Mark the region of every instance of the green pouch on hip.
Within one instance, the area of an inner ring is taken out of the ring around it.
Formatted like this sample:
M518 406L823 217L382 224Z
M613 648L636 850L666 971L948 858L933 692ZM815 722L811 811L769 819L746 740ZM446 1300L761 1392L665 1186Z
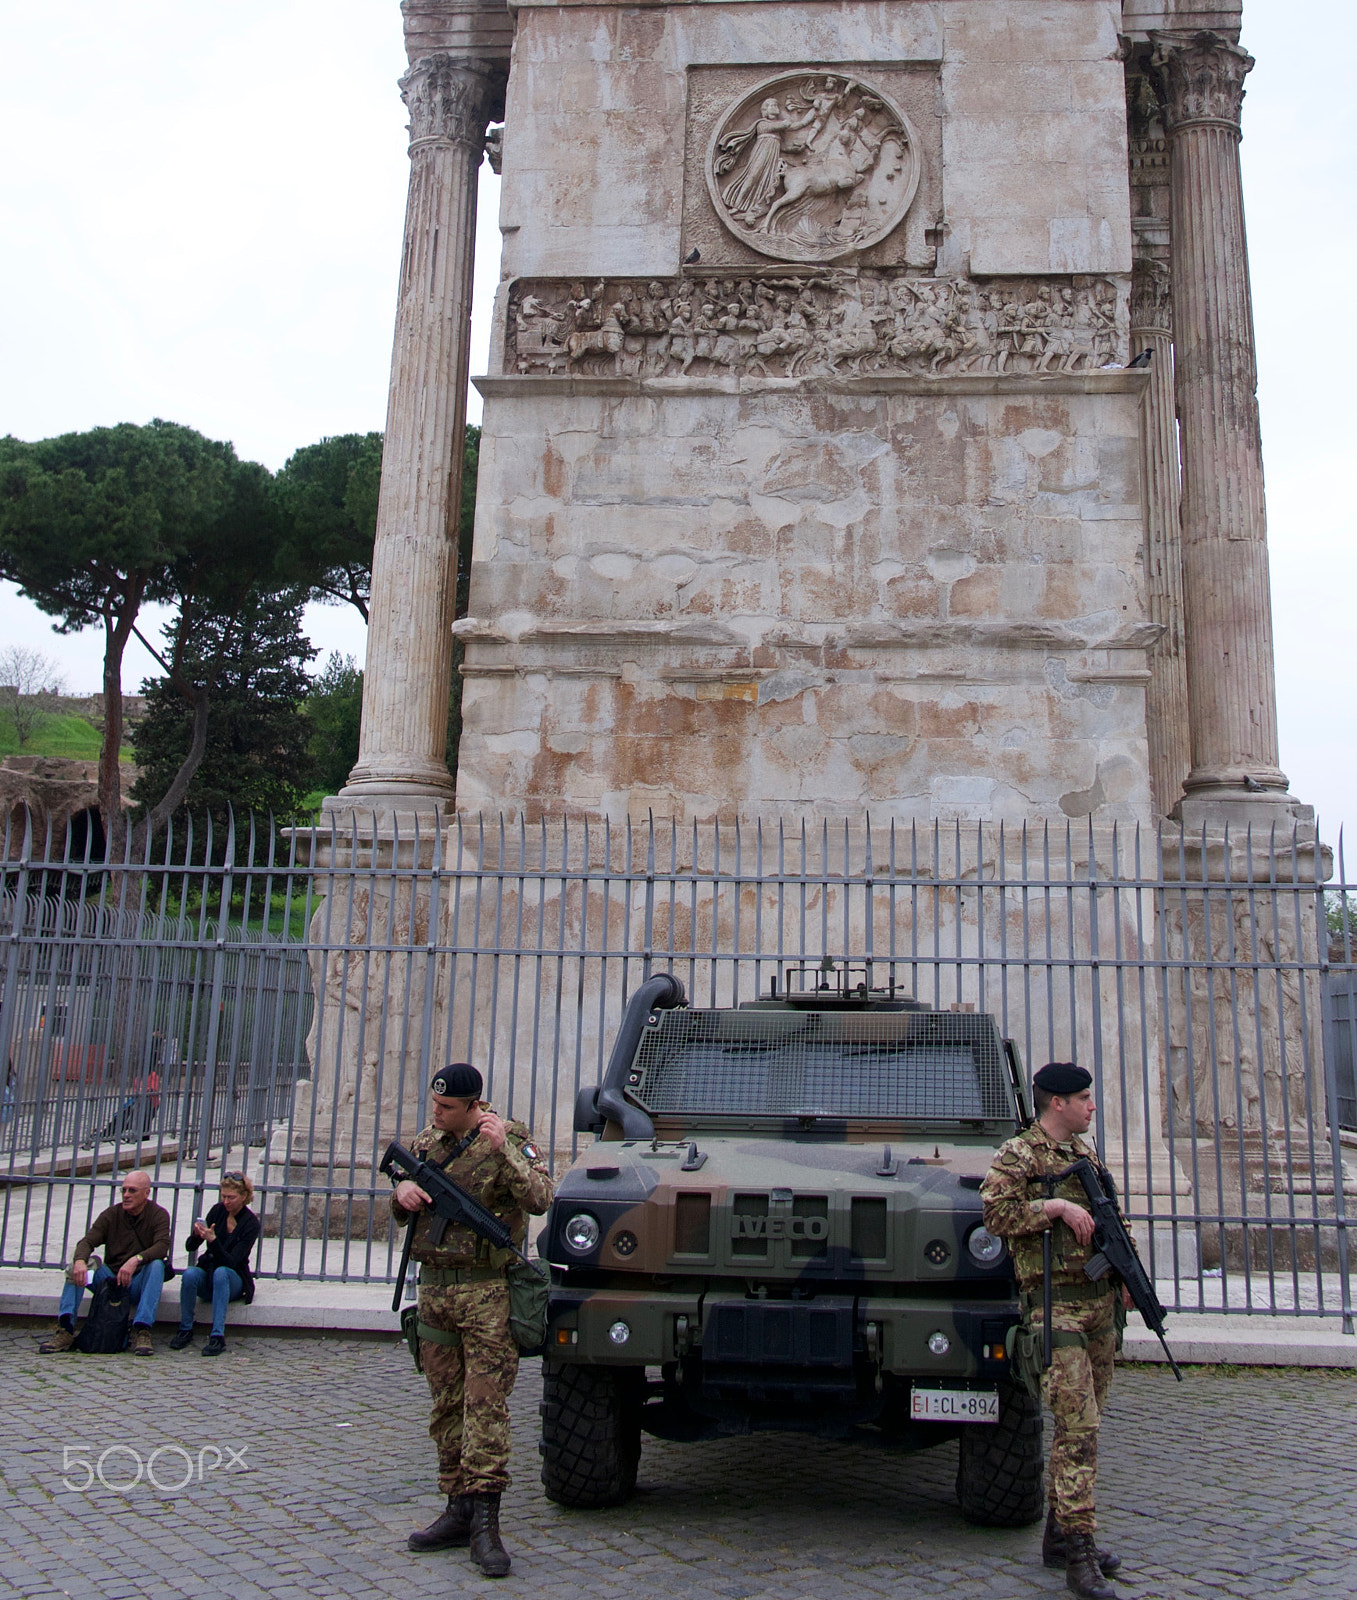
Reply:
M423 1372L419 1347L418 1324L418 1308L416 1303L412 1303L401 1310L400 1317L401 1335L410 1350L417 1372Z
M506 1268L509 1297L509 1329L515 1343L523 1354L539 1353L546 1340L549 1290L549 1278L538 1268L514 1256Z
M1039 1399L1041 1390L1041 1348L1039 1339L1030 1324L1022 1321L1010 1327L1006 1336L1005 1345L1013 1381L1033 1398Z
M455 1330L440 1329L419 1321L417 1301L405 1307L400 1314L401 1333L411 1352L417 1372L423 1372L420 1344L424 1341L452 1348L460 1347L462 1341L460 1333Z

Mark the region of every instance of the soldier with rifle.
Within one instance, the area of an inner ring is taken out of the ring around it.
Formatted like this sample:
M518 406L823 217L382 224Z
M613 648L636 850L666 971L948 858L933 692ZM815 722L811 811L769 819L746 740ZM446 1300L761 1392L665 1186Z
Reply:
M1091 1074L1071 1063L1049 1063L1032 1079L1038 1119L999 1149L981 1188L986 1229L1010 1243L1021 1296L1029 1347L1044 1347L1040 1388L1054 1421L1043 1554L1046 1566L1065 1566L1067 1587L1082 1600L1116 1600L1109 1579L1121 1565L1118 1556L1096 1547L1094 1496L1099 1422L1106 1405L1116 1351L1135 1282L1137 1304L1162 1337L1162 1311L1141 1269L1115 1200L1115 1188L1091 1145L1083 1141L1095 1113ZM1097 1241L1085 1176L1090 1174L1101 1201ZM1112 1270L1108 1258L1114 1256L1123 1271ZM1116 1245L1106 1247L1108 1235L1117 1234Z
M501 1494L508 1484L509 1426L508 1399L517 1375L519 1352L511 1333L507 1264L521 1253L529 1216L545 1213L553 1195L548 1169L524 1124L503 1120L482 1099L483 1077L473 1065L457 1062L437 1072L431 1083L431 1123L415 1137L408 1152L392 1145L382 1167L394 1177L404 1170L427 1168L426 1185L402 1176L391 1197L395 1221L410 1228L406 1253L420 1264L418 1310L419 1358L433 1398L429 1431L439 1451L439 1490L447 1496L446 1508L430 1526L409 1536L409 1548L422 1551L469 1546L472 1561L489 1577L507 1576L511 1561L499 1537L498 1516ZM436 1173L441 1172L473 1206L447 1205Z

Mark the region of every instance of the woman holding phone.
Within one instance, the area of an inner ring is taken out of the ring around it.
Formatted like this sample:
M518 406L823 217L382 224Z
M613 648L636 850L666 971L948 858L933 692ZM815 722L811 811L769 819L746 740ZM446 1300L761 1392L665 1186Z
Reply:
M198 1299L212 1302L211 1335L201 1353L205 1356L216 1356L225 1350L224 1325L228 1302L239 1299L248 1304L253 1300L254 1284L249 1262L260 1233L259 1218L248 1208L253 1196L253 1182L242 1172L225 1172L222 1178L219 1201L204 1218L197 1218L185 1244L191 1263L181 1275L180 1326L170 1341L170 1349L181 1350L192 1343L195 1306ZM192 1260L195 1252L206 1246L200 1262Z

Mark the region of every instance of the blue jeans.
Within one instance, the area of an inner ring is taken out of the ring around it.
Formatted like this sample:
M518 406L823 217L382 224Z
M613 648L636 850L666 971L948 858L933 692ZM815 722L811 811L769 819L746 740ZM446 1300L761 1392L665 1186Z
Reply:
M211 1335L224 1338L224 1325L228 1302L242 1297L244 1285L239 1274L227 1267L218 1266L212 1276L210 1290L205 1270L196 1266L189 1266L181 1273L180 1306L180 1331L189 1332L193 1326L196 1299L211 1300L212 1306Z
M154 1324L164 1282L164 1262L157 1259L143 1265L133 1276L130 1283L130 1291L137 1304L133 1319L134 1325L150 1327ZM101 1263L88 1279L85 1288L68 1282L62 1293L58 1318L69 1318L73 1326L86 1286L93 1289L106 1280L116 1277L116 1273Z

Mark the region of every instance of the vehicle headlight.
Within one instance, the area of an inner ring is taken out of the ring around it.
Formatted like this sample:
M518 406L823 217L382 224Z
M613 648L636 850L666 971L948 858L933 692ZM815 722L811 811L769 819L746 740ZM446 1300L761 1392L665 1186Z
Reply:
M567 1221L563 1230L563 1237L566 1248L579 1255L590 1255L597 1247L600 1239L600 1229L597 1220L589 1213L577 1213Z
M927 1347L932 1354L937 1357L945 1356L950 1350L951 1342L947 1335L939 1329L929 1335L927 1342Z
M629 1325L625 1321L619 1320L612 1323L608 1330L608 1337L615 1346L621 1347L628 1342L630 1335Z
M967 1237L966 1244L968 1252L977 1264L988 1267L997 1263L1003 1256L1005 1248L1004 1240L990 1233L982 1224L974 1228Z

